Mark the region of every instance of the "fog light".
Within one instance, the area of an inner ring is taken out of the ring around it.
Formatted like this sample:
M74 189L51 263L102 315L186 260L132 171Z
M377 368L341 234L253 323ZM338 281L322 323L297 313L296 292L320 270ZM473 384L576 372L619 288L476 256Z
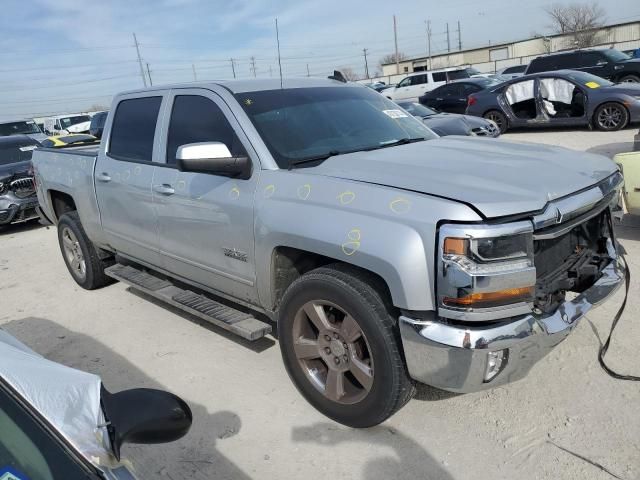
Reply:
M508 349L493 352L489 352L487 358L487 365L484 377L484 382L490 382L494 378L501 372L506 365L508 360Z

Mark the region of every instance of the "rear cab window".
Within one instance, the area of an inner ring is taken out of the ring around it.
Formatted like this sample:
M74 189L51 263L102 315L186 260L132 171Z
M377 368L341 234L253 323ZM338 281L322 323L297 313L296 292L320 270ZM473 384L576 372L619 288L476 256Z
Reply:
M153 149L156 126L163 96L146 97L121 100L116 109L112 126L108 154L113 158L126 161L149 162L153 161Z

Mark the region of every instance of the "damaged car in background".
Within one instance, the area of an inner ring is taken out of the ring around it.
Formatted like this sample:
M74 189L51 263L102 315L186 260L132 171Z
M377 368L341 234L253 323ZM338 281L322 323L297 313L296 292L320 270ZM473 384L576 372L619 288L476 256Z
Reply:
M493 121L486 119L472 116L447 113L442 113L415 102L397 102L399 106L415 117L419 118L432 130L440 136L454 135L475 136L488 137L495 138L500 136L500 130Z
M613 84L609 81L591 74L572 70L562 70L527 75L481 91L468 96L467 114L491 119L498 125L503 133L508 129L517 127L576 126L589 126L604 131L620 130L630 123L640 122L640 84L630 83Z
M6 137L0 137L0 226L28 221L39 218L37 211L38 203L31 162L33 150L40 146L37 141L25 135L15 135Z
M0 440L0 480L86 480L91 479L114 480L136 480L131 465L121 457L121 448L126 443L153 444L172 442L186 435L192 425L192 413L189 406L180 398L168 392L145 388L133 389L112 393L105 388L98 376L78 370L47 360L0 328Z

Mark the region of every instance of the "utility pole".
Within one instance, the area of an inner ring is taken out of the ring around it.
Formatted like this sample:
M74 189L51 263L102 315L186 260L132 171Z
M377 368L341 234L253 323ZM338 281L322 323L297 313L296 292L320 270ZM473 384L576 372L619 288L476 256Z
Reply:
M450 38L449 25L447 21L446 26L447 46L447 51L450 52Z
M192 63L192 67L193 73L194 81L197 81L197 76L195 66L196 65Z
M397 30L397 26L396 17L394 14L393 16L394 35L395 49L396 73L396 74L400 74L399 59L398 51Z
M307 72L307 77L311 77L310 76L309 64L307 62L306 66Z
M368 61L367 60L367 48L363 48L364 59L365 63L365 74L367 79L369 79Z
M281 59L280 50L279 33L278 24L278 20L276 17L275 22L276 32L277 46L278 60L280 79L281 88L283 87L282 72Z
M136 35L137 34L133 33L134 42L137 53L137 57L140 69L140 71L144 86L146 89L147 85L146 78L144 72L143 65L140 53L139 46Z
M236 78L235 65L235 60L232 58L230 58L231 66L234 80Z
M251 63L251 69L253 73L254 79L256 76L255 58L255 57L252 56L250 59Z
M149 63L146 63L146 67L149 80L149 81L150 86L154 86L153 85L152 79L149 66Z
M458 26L458 48L461 52L462 48L461 31L460 21L457 22Z
M427 39L427 45L428 65L428 69L432 69L431 48L431 27L430 20L425 20Z

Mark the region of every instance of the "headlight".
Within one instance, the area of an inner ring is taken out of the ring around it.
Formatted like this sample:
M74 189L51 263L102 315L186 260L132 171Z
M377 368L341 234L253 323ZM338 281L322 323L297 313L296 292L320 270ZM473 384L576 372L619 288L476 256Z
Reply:
M498 319L530 312L535 290L536 272L533 260L533 225L529 222L519 222L502 225L446 225L440 228L439 257L437 281L438 309L441 316L455 319L480 321Z

